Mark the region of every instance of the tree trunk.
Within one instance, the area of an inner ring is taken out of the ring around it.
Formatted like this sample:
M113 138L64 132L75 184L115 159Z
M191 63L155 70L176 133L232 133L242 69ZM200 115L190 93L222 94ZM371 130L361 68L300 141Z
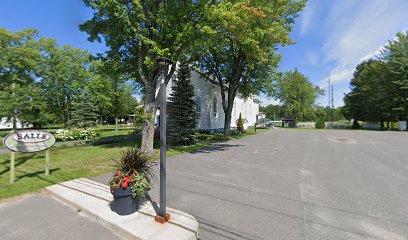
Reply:
M228 137L230 136L231 120L232 116L232 112L234 104L235 97L237 92L235 87L230 86L228 90L228 94L226 102L225 101L225 97L224 93L222 98L223 102L223 108L225 116L224 125L224 136Z
M66 110L64 110L63 114L64 128L65 129L69 128L68 127L68 111Z
M150 154L154 153L153 145L154 139L154 133L155 127L154 127L156 115L157 108L156 89L157 85L157 81L159 78L160 74L163 69L162 68L158 68L150 74L148 78L146 77L144 82L146 87L145 95L146 99L144 105L144 115L149 117L144 120L144 125L142 131L142 136L141 151ZM168 74L168 65L164 70L165 74L161 77L164 77L166 87L176 68L176 64L172 64L170 71Z
M16 114L17 116L16 112L17 110L15 107L13 110L14 115L12 119L13 119L12 122L12 126L13 130L11 131L16 132L17 128L17 121L16 117L17 119ZM15 83L12 83L12 88L13 90L12 95L14 99L15 93Z
M149 153L153 153L154 151L153 147L154 135L155 125L154 127L155 122L156 114L157 107L156 102L145 103L144 112L145 116L150 116L150 117L144 120L144 125L142 131L142 137L141 150L144 152Z
M17 124L16 117L15 114L12 119L12 132L16 132L17 128Z
M142 131L142 136L141 151L142 151L149 154L154 153L153 145L154 139L155 121L157 108L156 91L156 81L151 81L152 84L149 84L146 88L146 97L144 107L144 114L146 117L146 119L144 119L144 125Z
M118 131L118 116L115 116L115 131Z
M231 121L232 115L232 109L233 105L229 104L228 108L226 112L223 113L225 113L224 128L224 135L226 136L230 136Z

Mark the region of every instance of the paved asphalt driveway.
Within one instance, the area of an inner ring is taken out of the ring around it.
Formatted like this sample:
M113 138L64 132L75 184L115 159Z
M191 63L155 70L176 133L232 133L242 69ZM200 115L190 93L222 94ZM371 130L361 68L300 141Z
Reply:
M219 145L193 153L180 155L168 159L168 206L190 213L198 219L200 226L200 240L305 239L315 240L320 239L370 239L397 240L408 239L408 133L336 130L273 130L264 133ZM158 183L151 193L153 199L158 200Z

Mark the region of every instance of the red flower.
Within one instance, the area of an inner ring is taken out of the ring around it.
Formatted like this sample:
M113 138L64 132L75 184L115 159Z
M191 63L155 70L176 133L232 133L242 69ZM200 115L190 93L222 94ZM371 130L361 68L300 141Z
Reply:
M125 176L127 177L124 177L124 181L128 183L130 181L129 177Z
M115 175L119 176L120 175L118 171L115 171Z
M122 184L122 188L127 188L128 186L128 182L123 182Z

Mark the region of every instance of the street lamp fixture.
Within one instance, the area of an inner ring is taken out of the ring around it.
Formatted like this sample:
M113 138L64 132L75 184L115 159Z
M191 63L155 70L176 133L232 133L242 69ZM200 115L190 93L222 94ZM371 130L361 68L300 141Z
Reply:
M163 66L167 66L173 64L173 62L169 59L164 57L160 57L155 60L159 65Z
M158 222L163 223L167 222L170 218L170 214L166 213L166 87L165 78L167 74L169 64L170 65L174 63L168 58L161 57L156 59L156 62L160 65L165 67L162 72L161 76L160 89L160 205L159 212L155 219Z

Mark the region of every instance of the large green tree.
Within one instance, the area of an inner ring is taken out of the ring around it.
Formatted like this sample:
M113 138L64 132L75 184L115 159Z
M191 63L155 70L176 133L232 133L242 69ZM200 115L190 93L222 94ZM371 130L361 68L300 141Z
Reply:
M120 71L120 67L118 63L111 60L102 58L103 61L99 64L98 70L98 74L94 81L96 81L95 86L96 92L101 92L101 102L104 107L106 107L104 114L109 117L113 117L115 120L116 132L118 129L118 122L119 118L126 117L130 115L135 113L138 102L136 98L133 95L136 89L134 85L127 79L127 75ZM102 90L103 92L99 91Z
M282 106L278 105L269 104L269 105L263 107L261 105L259 111L265 113L266 117L267 118L273 120L280 120L286 116L285 110Z
M153 143L155 114L157 109L157 98L156 93L158 80L164 68L155 62L160 57L167 57L175 63L181 54L194 39L196 32L194 26L197 19L196 6L201 6L200 1L184 1L122 0L83 0L85 5L95 10L92 18L80 25L80 29L88 33L90 41L100 41L104 40L109 49L106 53L107 58L120 62L122 71L142 85L144 96L144 115L151 116L145 119L142 135L141 149L146 152L153 153ZM173 64L165 79L166 85L176 69L176 64Z
M39 123L44 121L44 115L38 114L45 108L45 104L41 96L36 79L38 78L38 66L41 59L41 54L43 39L40 39L37 30L29 29L14 33L0 27L0 118L5 116L9 120L13 120L13 129L16 130L16 118L25 123L33 123L34 120Z
M288 117L290 117L296 122L300 119L304 119L306 115L313 116L314 108L317 99L324 91L317 86L314 86L307 77L296 69L293 71L288 71L283 73L282 77L277 79L276 94L276 99L280 101L283 107L286 108L286 112L288 113Z
M89 89L85 88L79 95L74 98L71 105L71 115L69 121L69 126L83 128L94 127L96 126L98 117L99 117L97 104L96 103L96 99Z
M395 112L399 114L399 120L408 120L408 31L404 32L406 33L400 32L396 34L396 38L388 42L383 51L381 57L383 61L385 61L387 69L387 74L386 78L391 84L388 85L388 90L391 96L388 100L392 101L393 109Z
M220 87L223 112L225 113L224 130L224 135L229 136L231 119L234 100L238 91L244 98L262 92L270 95L272 91L272 80L280 57L276 52L277 47L293 43L289 36L293 26L294 20L305 5L305 0L296 1L288 0L279 1L261 0L241 0L237 1L219 1L207 7L198 22L198 28L202 37L202 41L197 41L195 55L197 62L197 68L204 78L214 82Z
M384 122L388 123L397 120L402 120L407 119L408 113L408 31L404 33L396 33L397 37L389 42L384 48L381 55L376 59L372 59L364 61L357 66L350 84L351 91L345 95L344 99L345 105L342 111L348 119L353 118L357 121L358 120L374 122L380 122L382 127L384 127Z
M395 114L392 107L395 102L391 100L392 84L387 78L388 74L385 63L380 60L372 60L364 61L357 66L350 83L351 91L345 95L344 102L345 102L345 106L343 110L346 114L348 118L352 118L358 120L376 122L380 122L382 127L384 127L384 122L393 120Z
M75 97L80 95L83 90L92 77L92 73L90 72L91 56L89 52L66 45L60 47L51 39L46 45L45 53L41 67L41 74L42 80L41 82L43 93L51 107L53 113L55 113L64 124L65 128L69 127L69 123L72 107L72 102Z

